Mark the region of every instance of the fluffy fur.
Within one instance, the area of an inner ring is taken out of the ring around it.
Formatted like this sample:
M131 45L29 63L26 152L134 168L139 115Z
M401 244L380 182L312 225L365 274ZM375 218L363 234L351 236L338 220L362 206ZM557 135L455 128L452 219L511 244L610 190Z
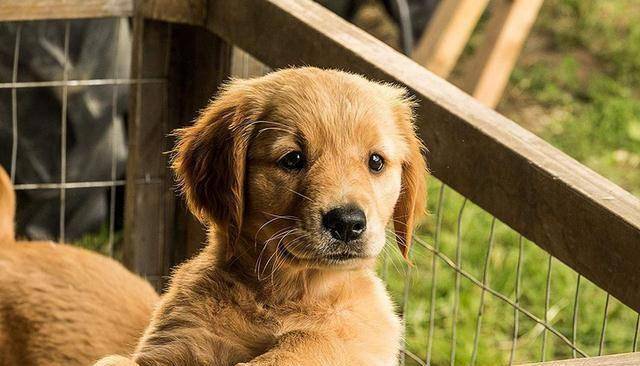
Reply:
M374 274L375 258L383 248L387 234L397 236L400 249L406 258L413 228L424 208L426 167L421 153L422 145L414 132L411 103L402 89L343 72L310 68L280 70L260 78L232 81L204 111L194 125L179 131L173 166L192 212L210 227L209 244L199 255L179 267L173 274L169 288L131 359L117 358L103 359L101 365L221 365L395 365L401 341L401 324L382 282ZM362 238L348 244L334 240L321 224L321 214L341 205L357 205L367 214L367 229ZM300 151L305 157L304 168L294 171L282 168L277 162L290 151ZM384 170L376 174L367 167L370 154L379 153L385 160ZM392 221L396 233L386 227Z
M15 242L13 231L13 221L15 206L14 193L6 173L0 169L0 366L87 366L106 354L117 353L130 353L147 325L158 296L147 282L127 271L122 265L111 259L85 250L51 242Z

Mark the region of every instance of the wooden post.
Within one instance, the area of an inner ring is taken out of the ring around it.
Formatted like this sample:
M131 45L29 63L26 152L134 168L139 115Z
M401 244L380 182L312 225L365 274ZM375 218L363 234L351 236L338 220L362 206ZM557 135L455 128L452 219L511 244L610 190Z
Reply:
M204 242L204 231L187 211L182 200L177 198L173 176L169 169L169 154L174 142L169 133L174 129L192 121L214 93L220 81L227 77L229 70L230 47L214 35L201 28L184 25L172 25L135 16L134 21L134 35L132 77L139 82L132 84L129 126L129 154L127 172L123 261L127 267L144 276L158 289L162 288L171 267L188 257Z
M443 0L439 5L414 50L412 57L415 61L422 65L440 77L447 78L455 66L489 0Z
M169 117L175 127L187 125L194 121L200 110L204 108L215 95L221 83L229 79L231 71L232 47L217 36L201 27L182 25L174 25L171 44L172 44L169 77ZM199 250L206 241L205 229L194 216L189 213L184 200L179 198L179 213L176 218L177 228L173 238L176 243L172 248L167 248L170 254L170 266L175 265L190 257ZM171 140L172 147L175 141Z
M487 26L485 37L480 47L465 67L463 73L462 89L469 92L482 103L492 108L498 104L529 33L536 19L543 0L500 0L495 6Z
M127 167L123 261L128 268L145 277L159 290L162 286L162 277L167 264L164 254L164 248L169 245L166 233L171 227L175 202L171 195L166 194L168 178L166 150L166 142L164 137L168 131L167 98L166 82L144 82L145 79L166 80L169 51L170 26L166 23L147 20L138 15L134 20L134 34L132 58L132 78L139 80L130 88L129 137L129 152Z

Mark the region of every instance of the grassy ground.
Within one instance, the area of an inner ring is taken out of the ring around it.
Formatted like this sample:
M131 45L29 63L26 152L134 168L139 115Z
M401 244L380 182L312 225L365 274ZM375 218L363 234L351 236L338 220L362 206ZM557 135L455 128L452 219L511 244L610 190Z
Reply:
M525 48L499 109L503 113L598 172L635 194L640 194L640 2L632 0L547 0ZM456 293L456 273L439 258L432 264L433 256L425 245L417 244L412 254L415 267L409 272L394 253L380 263L380 270L406 319L408 349L424 360L427 356L428 344L432 344L431 359L433 365L449 365L453 348L456 365L473 364L476 339L478 344L475 359L476 365L496 365L509 363L513 344L514 312L510 305L485 291L480 328L478 322L482 290L462 276ZM559 332L572 339L577 274L555 260L551 260L548 306L546 302L549 256L531 243L523 240L519 305L541 319L546 318ZM446 188L442 205L442 224L438 244L443 254L454 260L459 249L461 268L482 282L493 218L468 201L461 212L464 199ZM636 328L637 315L614 299L610 300L604 342L600 348L606 294L582 278L579 292L576 337L578 346L590 355L631 351ZM486 281L488 287L514 300L519 257L519 236L500 222L495 222L491 254L487 262ZM543 357L551 359L572 357L572 351L558 338L520 313L514 362L538 361ZM419 234L420 241L433 247L440 182L432 180L429 190L431 216L425 222ZM83 245L105 251L106 232L97 237L84 239ZM360 25L378 27L381 23L374 13L359 14ZM437 272L433 320L430 316L432 288L431 284L434 268ZM402 301L406 284L410 286L408 302ZM390 39L398 35L391 30L381 35ZM453 319L457 317L455 343L453 341ZM429 337L429 326L433 324L433 337Z

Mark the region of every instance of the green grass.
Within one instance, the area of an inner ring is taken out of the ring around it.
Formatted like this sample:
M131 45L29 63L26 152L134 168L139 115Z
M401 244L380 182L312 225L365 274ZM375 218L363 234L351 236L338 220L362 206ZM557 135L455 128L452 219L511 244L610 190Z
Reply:
M595 1L591 0L548 0L531 37L544 41L544 48L530 57L523 55L524 60L514 71L508 96L500 107L509 111L527 104L540 106L547 116L551 116L537 132L544 138L573 157L637 195L640 191L640 3L634 0ZM536 121L523 121L525 125L535 125ZM515 108L508 103L516 103Z
M386 282L401 311L404 309L403 294L405 283L410 285L409 300L405 315L407 326L407 342L409 350L424 360L426 355L430 314L431 283L433 274L432 253L424 245L416 244L412 253L414 265L409 274L401 259L391 251L386 262L382 258L380 272L386 275ZM482 322L478 339L476 365L495 365L508 363L512 345L514 316L514 308L486 291ZM448 365L451 353L455 289L455 271L438 258L432 359L433 365ZM513 300L515 296L515 288L519 249L519 234L496 220L493 244L487 272L487 286ZM466 202L462 215L460 230L461 267L478 280L482 280L484 263L488 248L492 217L470 202ZM547 276L548 254L524 239L521 269L521 290L520 305L540 319L544 319ZM572 339L573 311L577 274L553 258L551 274L548 322L561 333ZM582 277L579 295L577 344L589 355L598 355L606 294ZM471 363L482 289L461 276L458 314L456 326L456 364L467 365ZM635 332L636 314L612 298L609 304L607 329L605 335L604 353L630 352ZM443 218L439 242L441 252L455 262L459 214L464 198L447 187L445 191L442 209ZM543 328L525 316L519 315L520 326L515 361L519 363L541 360ZM430 186L430 210L433 214L425 223L419 234L420 240L433 247L438 196L440 183L433 180ZM573 357L571 349L548 331L545 354L547 360Z
M84 248L98 252L104 255L109 255L109 228L107 224L103 224L97 232L87 234L77 240L74 244ZM113 257L117 259L121 259L122 231L115 231L113 238Z

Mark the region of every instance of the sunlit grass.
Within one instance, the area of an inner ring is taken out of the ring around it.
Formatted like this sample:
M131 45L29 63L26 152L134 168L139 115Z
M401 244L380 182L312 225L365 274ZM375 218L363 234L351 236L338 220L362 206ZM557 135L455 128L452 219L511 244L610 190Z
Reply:
M410 286L409 301L405 315L407 326L406 338L409 350L424 360L426 355L430 319L432 268L432 252L418 242L411 253L414 267L409 271L397 253L386 260L380 259L381 273L386 272L386 282L400 310L405 309L403 297L405 282ZM486 292L477 349L476 365L508 364L513 341L514 310L511 305ZM433 344L431 359L434 365L449 365L452 343L453 314L455 295L455 271L442 260L436 259L437 273ZM519 249L519 235L502 223L495 222L494 241L487 271L487 286L515 301L515 288ZM460 233L461 267L478 280L482 280L484 263L488 247L492 217L470 202L466 202L462 215ZM548 254L524 239L521 269L521 291L520 306L540 319L544 319L547 276ZM547 312L548 323L571 341L573 335L573 314L577 274L559 261L552 259L549 306ZM582 277L580 287L576 338L578 347L589 355L598 355L606 294ZM461 276L456 331L455 356L456 364L471 365L482 288ZM611 297L608 312L609 316L605 336L604 353L630 352L635 334L637 314ZM457 222L464 198L447 187L442 207L443 218L440 240L440 251L453 261L456 257ZM541 360L544 328L524 315L519 313L519 329L514 363ZM433 180L430 189L430 210L432 214L420 231L418 239L433 247L439 183ZM545 352L546 360L572 358L572 349L547 330Z

